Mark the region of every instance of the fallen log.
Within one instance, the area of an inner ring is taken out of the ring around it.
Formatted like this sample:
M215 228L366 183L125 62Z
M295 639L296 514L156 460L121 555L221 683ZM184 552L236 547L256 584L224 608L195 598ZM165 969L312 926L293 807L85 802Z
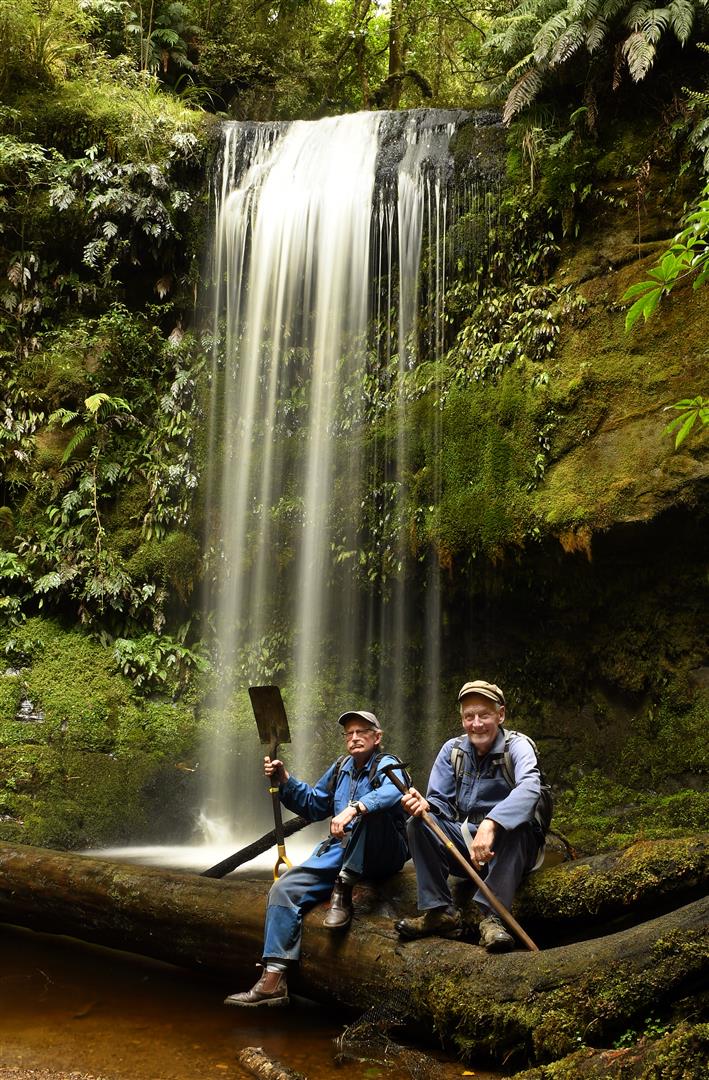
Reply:
M540 952L490 956L477 946L433 939L402 944L393 930L390 913L402 909L396 893L412 876L404 874L392 878L383 894L361 884L355 891L356 916L348 934L334 934L322 926L325 904L306 916L301 962L290 980L293 991L358 1009L385 1009L400 1021L437 1034L464 1055L485 1053L498 1062L513 1055L519 1062L552 1060L576 1050L580 1041L604 1040L626 1029L634 1017L691 992L704 976L709 962L708 929L709 899L701 899L652 921L615 934ZM242 878L225 881L0 843L0 920L58 933L229 976L233 990L249 985L261 949L263 912L269 882Z
M246 1047L238 1054L237 1059L242 1067L261 1080L307 1080L302 1074L291 1069L275 1059L268 1056L261 1047Z
M516 1073L513 1080L627 1080L631 1077L664 1078L676 1077L685 1080L705 1080L709 1058L709 1024L681 1025L657 1039L641 1038L633 1046L607 1050L584 1048L548 1066L543 1065Z
M638 842L625 849L563 863L553 868L531 876L519 894L514 910L521 922L544 930L551 925L557 933L562 919L565 932L574 932L580 924L587 930L593 925L617 920L629 922L656 915L706 894L709 883L709 834L685 838Z

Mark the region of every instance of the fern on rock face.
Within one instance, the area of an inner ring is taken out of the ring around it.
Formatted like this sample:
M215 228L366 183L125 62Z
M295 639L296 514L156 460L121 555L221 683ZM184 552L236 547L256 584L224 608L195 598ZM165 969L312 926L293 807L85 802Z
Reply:
M507 71L507 98L504 111L505 123L509 121L532 102L543 86L545 74L565 65L583 49L592 56L611 38L613 46L619 44L620 52L631 79L637 82L645 78L655 60L658 46L664 36L672 34L681 45L686 44L694 29L698 13L709 9L709 0L673 0L666 6L647 0L524 0L501 23L501 29L489 39L488 48L513 62Z

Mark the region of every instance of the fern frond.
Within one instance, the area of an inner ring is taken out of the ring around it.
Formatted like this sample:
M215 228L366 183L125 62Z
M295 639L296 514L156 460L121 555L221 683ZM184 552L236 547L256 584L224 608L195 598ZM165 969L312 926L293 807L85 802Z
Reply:
M591 23L586 32L586 47L591 54L599 47L608 34L608 22L604 16L597 16Z
M691 33L693 26L695 12L693 3L689 0L671 0L668 10L670 14L670 25L675 35L681 44L685 44Z
M62 457L62 464L64 465L68 462L75 452L91 435L94 429L89 425L85 425L77 430L69 442Z
M627 0L605 0L602 6L600 14L609 24L623 9L627 7Z
M649 40L643 31L639 30L631 34L623 43L622 52L627 61L630 75L633 80L637 82L644 78L652 66L656 55L655 45Z
M568 11L564 10L556 14L546 21L536 34L533 40L533 54L538 63L544 61L549 55L558 39L565 31L568 25L569 19Z
M570 0L567 9L571 22L580 21L588 22L588 20L595 18L602 0Z
M658 43L663 33L667 28L670 22L670 13L668 8L658 8L648 13L640 28L644 33L649 41L654 45Z
M506 74L506 79L510 82L516 79L528 69L534 58L532 53L529 53L511 67Z
M515 116L532 102L542 88L544 68L533 67L523 74L510 91L507 98L503 112L503 123L508 124Z
M637 0L637 2L633 3L622 22L632 30L637 30L641 28L649 12L655 6L648 0Z
M575 54L584 43L586 35L585 28L582 23L577 21L570 25L557 41L549 60L550 66L557 66L567 61L571 56Z

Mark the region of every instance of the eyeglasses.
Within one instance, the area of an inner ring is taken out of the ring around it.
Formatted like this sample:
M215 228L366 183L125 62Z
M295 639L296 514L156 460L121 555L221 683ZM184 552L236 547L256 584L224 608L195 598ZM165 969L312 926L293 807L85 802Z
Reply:
M354 738L370 734L374 734L375 730L372 726L364 729L353 729L349 731L343 731L343 736L347 742Z

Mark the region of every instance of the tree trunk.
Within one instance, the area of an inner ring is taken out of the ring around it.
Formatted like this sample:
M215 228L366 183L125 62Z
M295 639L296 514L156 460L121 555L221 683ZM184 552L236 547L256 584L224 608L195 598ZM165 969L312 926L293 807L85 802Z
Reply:
M626 1029L630 1020L692 991L707 967L707 922L709 899L698 900L648 923L608 936L539 952L489 956L480 947L436 938L402 944L392 927L392 917L403 910L400 895L411 895L411 873L395 876L382 891L363 884L355 890L356 916L348 934L335 934L321 926L326 907L320 904L305 920L301 962L288 980L293 989L311 997L398 1018L421 1032L434 1030L463 1054L485 1053L494 1059L549 1060L570 1053L580 1044ZM0 844L0 921L63 934L234 977L234 990L249 983L261 949L263 913L269 882L243 879L224 881L10 844Z

